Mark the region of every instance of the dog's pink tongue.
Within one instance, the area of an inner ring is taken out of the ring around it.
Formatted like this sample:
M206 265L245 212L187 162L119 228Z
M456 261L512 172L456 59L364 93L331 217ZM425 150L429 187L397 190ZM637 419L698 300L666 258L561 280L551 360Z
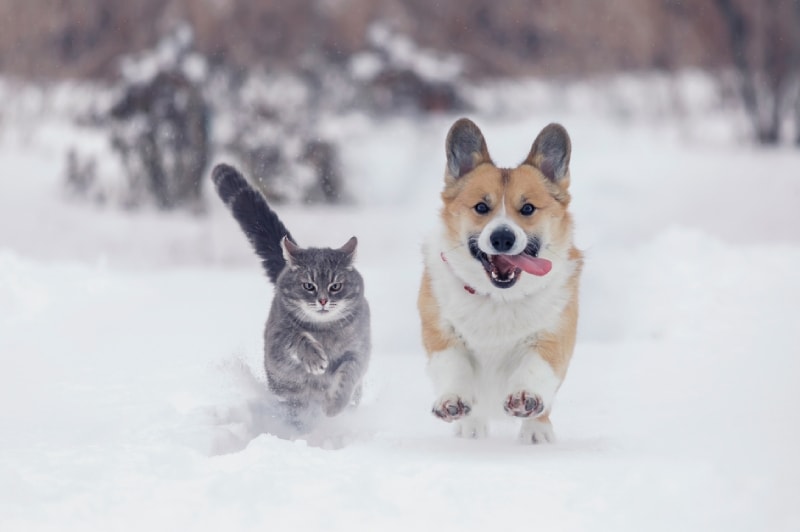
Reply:
M500 265L511 266L518 268L530 274L540 276L546 275L552 269L552 264L549 260L524 254L518 255L499 255L495 256L494 261Z

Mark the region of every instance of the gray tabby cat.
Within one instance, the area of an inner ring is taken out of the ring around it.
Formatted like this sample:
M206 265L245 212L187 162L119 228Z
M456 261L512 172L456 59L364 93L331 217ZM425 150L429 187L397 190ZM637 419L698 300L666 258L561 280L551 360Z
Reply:
M355 236L339 249L299 247L262 195L250 186L242 175L233 167L220 163L211 174L218 193L227 206L259 256L270 280L275 284L275 292L265 330L265 367L269 389L282 400L292 421L301 428L321 410L326 416L335 416L360 399L362 382L370 356L370 310L364 294L363 278L353 266L357 242Z

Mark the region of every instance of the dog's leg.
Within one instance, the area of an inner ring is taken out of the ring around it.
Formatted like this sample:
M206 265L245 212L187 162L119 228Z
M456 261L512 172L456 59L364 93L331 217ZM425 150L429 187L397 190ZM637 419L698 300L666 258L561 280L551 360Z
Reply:
M514 417L533 418L550 411L556 393L563 379L554 370L550 363L546 360L536 351L531 351L523 356L517 368L510 376L508 392L503 405L506 413Z
M544 414L536 418L528 419L524 420L520 429L519 438L522 443L553 443L555 440L554 432L548 415Z
M574 348L577 319L577 292L574 291L572 299L563 312L561 326L552 333L542 333L519 354L518 363L509 376L507 394L503 405L506 412L511 416L524 418L519 437L528 443L538 443L555 441L549 418L555 396L565 377Z
M520 439L529 443L541 443L554 441L553 431L549 419L549 414L557 391L563 379L564 373L559 367L554 368L550 361L545 358L538 350L531 350L523 355L516 370L511 374L508 385L508 390L503 406L507 414L514 417L524 418L520 433Z
M455 421L470 414L474 401L474 371L470 356L462 349L454 348L432 353L428 365L428 372L432 381L437 398L433 405L432 412L435 416L447 422Z
M428 354L428 372L433 384L436 399L432 408L432 414L446 422L460 421L457 426L457 434L466 437L480 437L486 435L486 422L472 412L475 401L475 360L451 327L443 325L439 312L439 306L433 294L430 276L426 272L423 277L418 303L422 322L423 343Z
M486 419L480 416L472 414L459 420L457 424L456 435L463 438L480 439L485 438L488 434L488 427Z
M475 403L475 377L474 362L463 348L452 348L432 354L428 366L428 371L432 381L437 398L432 407L432 413L438 418L448 422L457 421L456 435L466 438L485 438L488 432L486 419L482 416L477 415L473 410Z

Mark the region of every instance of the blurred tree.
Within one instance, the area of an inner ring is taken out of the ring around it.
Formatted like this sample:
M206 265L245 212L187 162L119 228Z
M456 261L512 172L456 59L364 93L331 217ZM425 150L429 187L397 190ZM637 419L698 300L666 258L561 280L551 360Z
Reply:
M46 79L77 77L113 79L118 72L120 57L149 49L176 23L185 21L194 30L196 50L211 62L244 72L255 68L301 70L311 56L346 71L352 57L370 47L369 31L378 21L425 49L459 54L464 60L463 74L472 78L539 76L584 76L623 70L675 70L695 66L713 71L733 67L739 77L738 92L759 142L777 143L788 117L795 116L797 140L800 144L800 104L797 100L800 53L800 0L615 0L607 3L575 0L341 0L139 0L132 2L89 0L0 0L0 72ZM397 76L397 81L411 87L407 76ZM439 107L440 94L432 107Z
M715 0L727 33L730 56L738 74L739 91L743 105L752 124L756 139L762 144L776 144L780 139L782 122L787 109L796 108L797 141L800 145L800 38L800 3L796 0L763 0L759 2L743 2L735 0Z
M132 50L143 49L155 42L163 29L164 14L169 3L161 0L138 0L134 2L110 2L99 0L0 0L0 70L40 79L50 79L68 77L106 77L117 73L117 58Z
M677 0L616 0L612 2L588 2L584 0L436 0L245 0L138 0L132 3L95 0L0 0L0 70L41 77L86 76L112 78L116 73L118 57L150 48L176 22L185 21L192 27L198 51L214 61L243 68L258 66L270 68L297 65L310 52L344 64L351 55L366 48L370 27L378 20L424 47L463 55L467 60L467 73L474 77L531 75L581 75L620 69L643 69L697 65L709 58L700 45L703 32L684 24L682 33L670 39L672 19L664 15L669 5L678 6L686 12L697 13L710 2L684 2Z
M791 34L793 38L793 58L797 88L797 93L795 99L795 114L794 118L795 124L795 144L800 148L800 1L794 1L794 29Z

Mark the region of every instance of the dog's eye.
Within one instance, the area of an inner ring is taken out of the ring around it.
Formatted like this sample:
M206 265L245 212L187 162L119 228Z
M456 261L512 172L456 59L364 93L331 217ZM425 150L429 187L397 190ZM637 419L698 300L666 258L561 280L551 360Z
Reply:
M342 287L342 283L340 282L336 282L338 283L334 283L329 286L329 290L332 294L333 293L340 291Z
M489 206L484 202L478 202L474 207L475 212L482 215L487 214L490 210Z
M316 286L313 283L309 282L303 282L302 285L303 289L307 291L312 292L316 290Z
M528 216L532 215L535 209L535 208L532 204L528 203L525 203L520 210L520 214L524 216Z

